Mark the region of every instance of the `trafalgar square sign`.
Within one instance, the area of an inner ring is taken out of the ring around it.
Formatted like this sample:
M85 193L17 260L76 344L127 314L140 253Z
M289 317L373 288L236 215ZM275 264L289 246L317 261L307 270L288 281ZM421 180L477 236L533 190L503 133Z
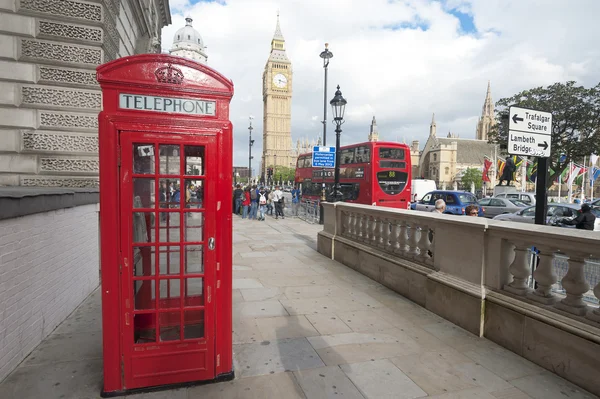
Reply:
M552 113L519 107L511 106L509 110L508 153L512 155L520 155L546 158L550 157L551 147L552 121Z

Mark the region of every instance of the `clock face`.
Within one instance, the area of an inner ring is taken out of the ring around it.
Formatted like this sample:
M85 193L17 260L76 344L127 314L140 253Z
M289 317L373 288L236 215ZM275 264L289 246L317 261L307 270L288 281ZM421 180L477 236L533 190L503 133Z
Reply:
M273 78L273 83L276 87L281 88L285 88L287 85L287 80L286 76L280 73L277 73Z

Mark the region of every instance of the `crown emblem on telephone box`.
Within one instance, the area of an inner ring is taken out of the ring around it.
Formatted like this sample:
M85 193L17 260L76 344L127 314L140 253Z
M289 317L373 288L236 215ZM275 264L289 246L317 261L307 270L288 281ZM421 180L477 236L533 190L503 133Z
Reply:
M183 74L180 69L173 67L170 63L165 67L158 68L155 72L156 80L161 83L180 84L182 83L184 78Z

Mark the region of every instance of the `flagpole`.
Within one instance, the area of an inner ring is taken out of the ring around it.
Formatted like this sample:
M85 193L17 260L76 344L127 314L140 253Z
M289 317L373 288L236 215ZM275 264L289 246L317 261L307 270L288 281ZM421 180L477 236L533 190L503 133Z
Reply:
M561 175L559 175L557 180L558 182L558 203L562 202L561 201L561 185L562 187Z
M573 166L573 162L571 161L569 165L569 174L568 179L569 185L568 190L568 203L572 203L573 197L572 199L572 194L573 182L574 178L572 178L571 173L572 175L574 171Z
M526 191L526 173L527 161L524 157L521 162L522 162L521 171L521 191L524 192Z
M584 169L583 175L582 178L582 183L581 198L581 202L583 202L585 198L585 190L586 182L585 177L587 169ZM585 167L586 163L586 156L584 156L583 166L584 165Z

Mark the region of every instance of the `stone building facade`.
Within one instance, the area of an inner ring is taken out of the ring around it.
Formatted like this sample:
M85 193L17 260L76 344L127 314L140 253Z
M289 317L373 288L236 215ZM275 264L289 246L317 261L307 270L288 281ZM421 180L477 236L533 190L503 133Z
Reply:
M190 16L185 19L186 25L175 33L173 39L173 44L170 50L170 55L178 56L194 60L203 64L207 64L207 59L206 48L202 39L198 31L193 28L192 24L193 20Z
M491 95L490 83L488 82L487 92L482 109L482 114L477 123L475 139L464 139L455 134L449 132L444 138L437 135L437 126L434 113L430 126L429 136L422 151L418 151L419 145L418 141L413 141L411 148L411 158L413 162L413 177L434 180L439 188L455 188L460 186L462 173L468 168L482 169L485 158L494 159L497 150L494 145L488 143L488 133L495 123L493 103ZM491 169L490 176L495 172Z
M292 80L293 76L292 65L285 51L285 40L282 34L278 15L275 33L271 43L271 51L263 73L263 153L261 159L261 176L266 176L266 168L274 166L294 167L296 163L295 155L292 147L291 124Z
M98 187L98 114L101 109L101 93L95 77L95 68L101 64L127 55L161 51L161 28L171 23L168 0L0 0L0 185L18 186L67 187Z

